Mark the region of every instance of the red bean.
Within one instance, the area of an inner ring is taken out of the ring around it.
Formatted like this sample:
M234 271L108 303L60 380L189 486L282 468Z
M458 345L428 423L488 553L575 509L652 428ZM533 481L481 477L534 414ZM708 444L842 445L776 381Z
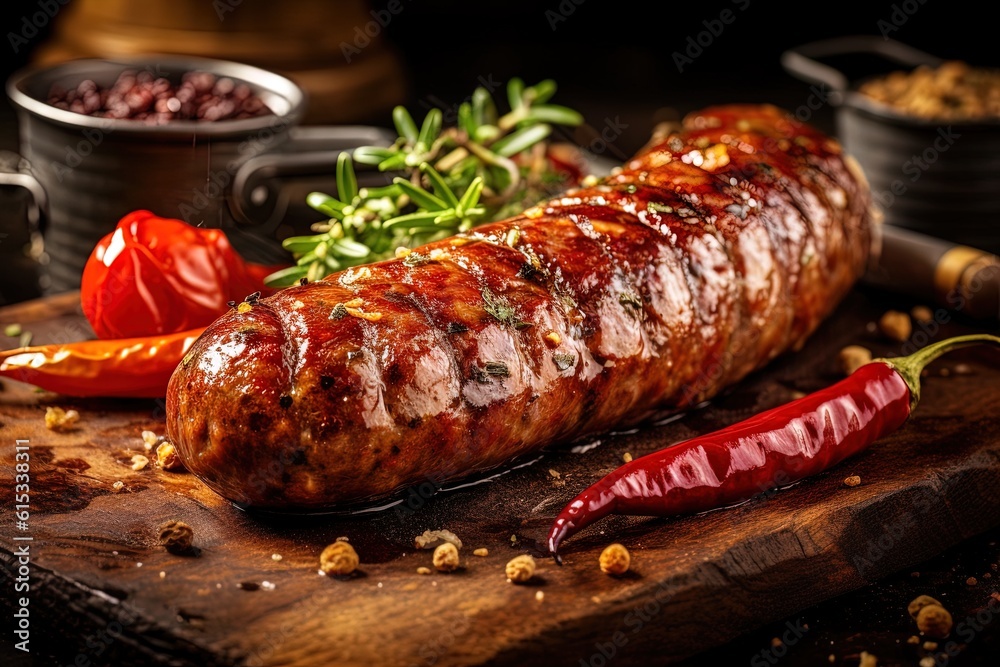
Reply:
M238 83L227 77L218 78L209 72L196 71L184 73L176 86L167 78L157 78L152 71L124 70L110 87L102 87L88 78L71 89L55 83L50 90L47 103L58 108L99 117L139 120L148 124L161 124L174 120L195 120L212 121L249 118L273 113L246 83Z

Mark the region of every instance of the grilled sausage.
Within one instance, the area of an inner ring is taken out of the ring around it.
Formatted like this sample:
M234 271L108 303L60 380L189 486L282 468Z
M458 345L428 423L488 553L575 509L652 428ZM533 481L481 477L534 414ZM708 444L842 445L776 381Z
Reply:
M686 118L681 129L659 137L620 170L594 186L575 190L508 220L421 247L407 256L335 274L322 281L287 289L218 319L197 342L171 378L167 399L167 429L187 468L224 497L246 506L279 510L319 510L386 496L429 480L437 484L493 468L555 442L640 422L666 410L680 410L708 398L785 351L799 348L864 271L872 230L868 184L837 143L768 105L709 108Z

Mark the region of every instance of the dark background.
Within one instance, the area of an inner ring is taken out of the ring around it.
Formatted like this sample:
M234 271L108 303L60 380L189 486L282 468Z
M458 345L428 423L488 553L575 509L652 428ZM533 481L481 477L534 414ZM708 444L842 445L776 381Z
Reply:
M451 105L465 98L481 80L505 81L516 74L530 83L551 76L561 85L555 101L580 109L596 132L612 124L625 128L608 149L609 156L626 157L644 144L654 123L708 104L736 102L770 102L793 110L806 102L810 87L785 73L778 60L784 50L810 41L851 34L880 35L879 21L899 23L891 37L941 57L959 59L981 66L998 66L996 21L983 13L984 4L949 0L844 2L765 2L761 0L640 3L603 0L485 1L401 0L404 8L387 26L384 34L400 54L410 87L409 106L420 116L429 103ZM833 642L841 655L874 645L893 646L898 639L899 610L918 589L909 572L805 612L801 616L824 630L814 633L784 664L823 664ZM952 584L954 596L968 595L952 572L963 567L985 568L998 557L996 530L915 569L923 572L923 583ZM38 0L8 0L0 10L4 77L29 63L32 49L43 41L51 25L15 55L7 35L21 26L22 17L38 10ZM784 626L776 623L702 658L709 664L747 664ZM727 8L737 17L680 73L673 57ZM992 632L956 665L996 665L997 634ZM16 122L8 103L0 104L0 149L17 150ZM841 61L854 78L886 70L886 63L876 60ZM834 131L833 109L824 105L810 120L829 132ZM896 664L917 664L916 649L903 647L908 656ZM389 116L357 120L388 125ZM372 7L381 10L387 2L374 0ZM588 135L575 137L587 144Z
M562 87L555 100L580 109L597 130L616 117L629 126L615 145L627 154L641 146L662 106L682 113L706 104L740 101L770 102L792 109L805 102L809 87L786 74L778 63L781 53L787 48L813 40L850 34L880 34L879 20L889 21L895 10L907 19L890 36L941 57L963 59L975 65L997 66L995 22L973 3L944 0L907 0L903 2L765 2L761 0L638 3L604 0L481 0L473 3L441 0L400 0L403 10L388 23L384 33L400 52L410 86L410 103L416 110L435 97L451 105L466 97L482 78L504 81L517 74L530 83L543 78L555 78ZM32 48L42 42L51 24L15 55L7 34L18 30L23 16L38 11L38 0L8 0L0 10L4 77L28 63ZM687 48L687 39L706 29L702 22L717 19L723 9L731 9L737 18L680 73L671 55ZM886 65L878 60L855 63L859 76ZM830 109L821 109L812 122L832 130ZM0 148L15 148L16 140L5 122ZM384 9L388 0L373 0L372 9ZM242 0L241 6L265 0ZM281 3L292 11L296 2ZM12 116L5 104L4 119Z

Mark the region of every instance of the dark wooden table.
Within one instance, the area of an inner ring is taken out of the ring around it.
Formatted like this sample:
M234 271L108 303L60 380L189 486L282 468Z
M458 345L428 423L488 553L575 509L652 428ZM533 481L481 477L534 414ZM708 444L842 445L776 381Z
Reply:
M609 519L568 542L564 568L544 559L531 586L505 583L503 564L519 552L536 554L554 513L580 489L620 464L624 452L638 455L748 416L835 381L835 352L848 343L862 343L887 356L901 347L878 338L869 325L889 305L878 296L856 290L800 353L785 356L707 407L664 425L601 438L598 447L557 448L538 461L485 484L427 499L415 488L406 505L370 515L297 519L248 516L221 500L189 474L131 469L131 455L143 452L142 430L164 431L162 404L155 401L82 400L59 397L6 381L0 394L0 492L11 507L15 439L31 440L31 646L36 664L274 665L641 664L676 662L698 655L686 664L824 664L855 665L862 649L879 656L881 665L913 665L929 652L906 641L917 632L904 607L918 593L942 598L957 620L990 616L973 635L953 633L959 664L995 664L999 623L993 623L1000 514L1000 353L982 349L961 351L938 363L929 374L919 412L900 432L824 475L740 506L679 520ZM39 342L88 334L74 298L70 295L0 309L0 325L18 320ZM416 567L430 565L430 552L414 549L413 538L426 529L448 528L463 538L463 569L454 575L417 575ZM361 575L345 582L317 575L319 551L339 536L347 536L362 556ZM174 556L156 545L155 528L167 519L183 519L195 529L198 556ZM6 508L0 538L0 584L4 608L13 612L14 518ZM624 542L634 555L634 571L620 580L602 575L595 564L600 550L612 540ZM44 406L53 404L82 413L78 429L61 435L43 428ZM948 322L934 337L969 331L967 324ZM861 475L862 485L851 489L842 482L849 475ZM490 549L485 559L470 554L478 546ZM5 652L18 657L4 632Z

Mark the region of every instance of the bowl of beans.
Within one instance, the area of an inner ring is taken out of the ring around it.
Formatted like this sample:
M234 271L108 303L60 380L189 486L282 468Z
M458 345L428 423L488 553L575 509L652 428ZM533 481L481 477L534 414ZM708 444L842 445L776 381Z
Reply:
M48 292L77 288L84 263L94 245L129 211L145 209L197 225L226 228L235 247L248 259L268 263L284 262L287 257L274 236L275 221L281 218L265 176L293 167L331 170L339 151L361 143L381 143L382 137L338 128L297 128L307 103L303 91L294 82L279 74L240 63L191 57L152 55L115 60L84 59L18 72L7 82L7 93L18 115L20 152L27 166L17 177L21 186L30 178L32 194L42 201Z
M941 59L890 39L873 36L840 38L808 44L785 53L781 62L791 74L820 86L829 102L836 106L837 131L848 152L858 161L870 182L874 199L885 215L884 222L1000 254L1000 230L995 222L1000 216L1000 71ZM870 72L853 80L822 61L847 54L875 54L889 63L888 71Z

